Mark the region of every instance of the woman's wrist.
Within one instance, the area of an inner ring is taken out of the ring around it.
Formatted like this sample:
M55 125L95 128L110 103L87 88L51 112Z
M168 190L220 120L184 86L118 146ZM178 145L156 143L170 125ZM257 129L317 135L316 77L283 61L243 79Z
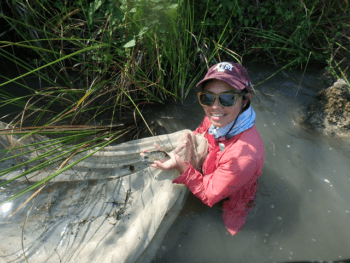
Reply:
M177 167L178 172L181 174L183 174L188 168L188 164L185 162L181 162Z

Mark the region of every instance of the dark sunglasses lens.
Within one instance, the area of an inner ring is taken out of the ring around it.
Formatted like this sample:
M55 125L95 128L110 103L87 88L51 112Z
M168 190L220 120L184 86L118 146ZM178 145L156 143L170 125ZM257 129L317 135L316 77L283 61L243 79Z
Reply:
M222 106L226 107L230 107L234 105L235 100L235 96L230 94L223 94L219 96L219 101Z
M208 94L201 94L199 99L200 99L201 104L205 105L207 106L212 104L214 99L214 97L212 95Z

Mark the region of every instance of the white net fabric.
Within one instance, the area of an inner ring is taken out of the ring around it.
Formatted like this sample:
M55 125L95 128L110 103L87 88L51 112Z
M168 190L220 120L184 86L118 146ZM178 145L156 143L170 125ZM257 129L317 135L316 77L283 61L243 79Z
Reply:
M185 160L189 162L196 170L201 170L204 161L207 154L208 146L208 142L206 138L205 139L204 134L205 133L201 134L194 135L194 133L190 131L191 132L184 131L182 136L178 139L178 144L184 144L183 150L179 151L179 155ZM182 146L177 146L180 147Z
M23 242L25 254L30 262L150 262L164 235L182 208L188 189L183 185L172 184L172 180L180 175L176 170L164 171L152 168L141 160L139 154L145 149L155 151L154 142L158 143L166 150L172 150L185 140L187 145L181 152L182 156L195 167L199 169L207 153L207 140L201 135L194 136L190 130L183 130L175 133L137 140L102 149L55 177L40 193L37 198L25 225ZM0 262L24 262L21 240L23 225L32 201L28 202L15 216L8 217L33 194L35 189L12 201L0 206ZM28 149L34 151L0 163L0 172L15 166L20 162L27 162L25 170L31 169L34 164L29 161L52 148L38 150L38 146L33 146ZM25 145L48 140L45 136L33 135L19 141L20 135L8 136L0 135L0 150L8 149L10 145ZM14 194L28 187L27 179L18 178L0 191L0 202L4 201ZM31 173L27 177L32 184L50 175L57 167L53 164L39 172ZM20 175L24 170L16 169L0 178L0 182ZM68 163L72 163L89 154L85 152L74 157ZM20 148L6 155L21 153ZM0 129L5 129L5 124L0 122ZM5 158L5 153L1 152L0 158Z

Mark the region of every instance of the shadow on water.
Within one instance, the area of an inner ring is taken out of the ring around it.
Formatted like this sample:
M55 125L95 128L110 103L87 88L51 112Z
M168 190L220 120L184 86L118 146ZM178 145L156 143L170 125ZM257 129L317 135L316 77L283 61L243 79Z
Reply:
M252 92L252 105L256 115L255 124L264 142L266 157L262 174L259 180L259 188L255 207L250 213L242 231L233 237L227 233L221 218L223 200L210 208L205 205L191 193L178 217L166 235L152 262L303 262L319 262L331 260L335 262L349 262L344 258L350 258L350 246L348 222L350 222L350 194L348 190L350 186L349 140L325 136L303 127L300 123L307 111L308 106L315 102L317 93L326 87L321 81L319 71L309 71L304 78L296 98L295 97L303 72L293 72L296 81L289 80L278 74L257 87L257 95ZM204 117L204 113L197 100L195 89L189 95L183 105L172 105L167 107L168 116L173 116L178 123L192 130L198 126ZM273 74L277 69L248 64L247 68L253 84L258 83Z

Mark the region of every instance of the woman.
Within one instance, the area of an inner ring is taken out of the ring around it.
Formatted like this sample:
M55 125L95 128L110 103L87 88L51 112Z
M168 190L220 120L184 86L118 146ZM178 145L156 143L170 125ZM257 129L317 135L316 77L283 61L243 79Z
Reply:
M258 186L257 181L262 172L265 156L263 142L254 124L255 120L255 114L250 104L250 83L248 73L244 67L236 63L223 62L215 65L209 69L204 79L196 85L202 90L198 94L199 101L205 111L206 116L200 126L195 130L193 134L204 133L209 145L208 153L203 164L202 171L195 170L191 164L185 161L175 152L169 153L170 160L153 161L152 167L165 170L177 169L181 175L172 182L187 185L193 194L211 207L222 199L229 197L229 200L224 202L222 215L225 226L232 236L237 234L245 222L249 212L253 207ZM161 148L156 144L157 149Z

